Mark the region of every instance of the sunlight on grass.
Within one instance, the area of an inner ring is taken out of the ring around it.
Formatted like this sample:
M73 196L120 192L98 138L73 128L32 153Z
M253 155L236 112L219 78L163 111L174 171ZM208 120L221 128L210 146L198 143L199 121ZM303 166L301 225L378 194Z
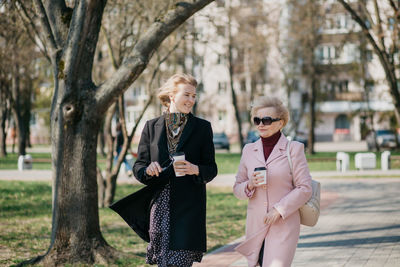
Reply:
M9 266L45 253L50 243L51 225L51 184L47 182L34 182L0 181L0 266ZM244 234L246 208L247 202L236 199L229 188L209 188L207 199L207 232L208 249L212 250L224 245L238 238ZM108 243L119 251L123 253L123 257L115 262L114 266L150 266L145 264L145 256L147 244L134 233L117 214L107 208L102 208L100 212L100 218L101 230ZM140 185L118 185L116 200L139 189Z

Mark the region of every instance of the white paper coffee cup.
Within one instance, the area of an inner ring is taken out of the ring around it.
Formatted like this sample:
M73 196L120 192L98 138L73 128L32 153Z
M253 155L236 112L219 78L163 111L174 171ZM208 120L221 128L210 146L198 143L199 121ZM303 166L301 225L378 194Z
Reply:
M185 160L185 156L184 152L177 152L173 154L172 155L174 162L173 164L176 177L180 177L185 176L185 173L178 172L175 170L175 166L177 162L179 165L179 161L183 161Z
M258 167L254 169L254 172L258 172L259 174L256 176L263 177L264 181L258 184L261 185L266 185L267 183L267 177L266 168L264 167Z

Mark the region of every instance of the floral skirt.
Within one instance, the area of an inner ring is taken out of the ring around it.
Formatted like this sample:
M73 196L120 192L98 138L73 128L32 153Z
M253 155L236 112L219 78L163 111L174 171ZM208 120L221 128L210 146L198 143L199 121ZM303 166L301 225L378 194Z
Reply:
M170 193L170 185L168 184L161 192L151 208L149 233L150 235L150 242L147 248L147 252L146 263L151 264L156 264L161 267L166 267L169 265L173 265L181 267L188 267L192 266L193 262L201 262L203 254L201 251L177 250L170 250L169 247L170 209L169 205Z

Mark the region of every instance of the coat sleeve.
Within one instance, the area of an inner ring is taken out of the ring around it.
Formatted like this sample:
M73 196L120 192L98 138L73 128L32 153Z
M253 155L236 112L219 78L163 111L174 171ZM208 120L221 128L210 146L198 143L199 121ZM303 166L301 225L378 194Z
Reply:
M306 159L304 152L304 145L300 143L296 142L292 142L291 150L290 153L293 165L293 174L292 172L293 186L294 186L293 190L273 206L281 215L283 219L287 218L290 215L296 211L310 199L312 192L311 181L311 177Z
M247 186L247 185L249 181L247 168L245 162L245 160L247 152L246 145L243 150L243 153L240 162L237 174L236 175L236 179L235 183L233 187L233 191L235 196L240 199L247 199L252 197L255 191L255 187L254 189L250 191Z
M145 173L147 166L151 163L150 136L150 126L149 122L146 122L140 140L138 147L137 158L134 164L133 168L133 172L136 178L142 183L147 185L151 185L155 183L165 183L169 178L173 172L173 168L172 165L167 168L162 172L161 172L159 176L150 176Z
M209 182L216 176L218 171L217 166L215 160L215 150L213 142L213 134L211 124L207 121L204 128L205 133L204 134L204 138L202 141L201 157L201 161L198 165L199 169L199 175L194 177L194 181L197 183L205 184Z

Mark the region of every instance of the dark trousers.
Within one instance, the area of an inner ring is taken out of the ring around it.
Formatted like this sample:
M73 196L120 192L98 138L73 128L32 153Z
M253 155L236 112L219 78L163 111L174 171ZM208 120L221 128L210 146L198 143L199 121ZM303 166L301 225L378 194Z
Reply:
M264 246L264 242L263 241L262 246L259 253L259 258L258 262L260 265L260 267L262 267L263 257Z

